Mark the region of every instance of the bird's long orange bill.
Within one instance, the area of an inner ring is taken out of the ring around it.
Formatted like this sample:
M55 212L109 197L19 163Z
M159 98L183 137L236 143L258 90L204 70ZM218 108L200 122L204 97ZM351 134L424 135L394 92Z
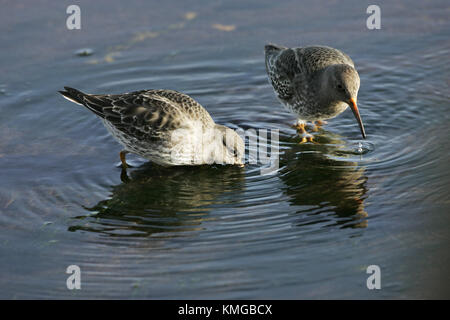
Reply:
M356 103L355 99L351 98L349 101L349 104L352 111L355 117L358 122L363 138L366 139L366 136L364 127L361 119L359 111L357 107L357 103Z

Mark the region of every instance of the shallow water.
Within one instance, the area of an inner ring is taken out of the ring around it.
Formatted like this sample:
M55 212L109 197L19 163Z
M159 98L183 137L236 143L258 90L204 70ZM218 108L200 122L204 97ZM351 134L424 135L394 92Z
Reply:
M0 101L0 298L245 298L449 298L449 185L449 78L448 5L444 0L427 4L419 1L379 3L382 11L382 30L370 31L365 26L367 2L249 1L243 6L240 1L209 2L195 0L160 4L130 0L125 8L111 1L81 2L82 30L70 31L65 28L66 4L19 2L2 6L0 40L7 50L1 50ZM280 168L275 174L260 175L260 164L235 167L160 168L137 157L129 157L134 167L125 174L118 168L120 148L92 113L61 98L58 92L65 84L90 93L118 93L143 89L168 88L188 93L206 107L216 122L238 129L280 129ZM333 120L315 135L318 144L299 144L300 139L290 126L295 120L277 101L264 72L263 45L269 41L285 45L324 44L340 48L352 57L362 78L358 102L369 139L361 141L359 129L349 110ZM66 288L66 267L73 264L81 267L83 289L71 291ZM367 290L368 265L381 266L382 290Z

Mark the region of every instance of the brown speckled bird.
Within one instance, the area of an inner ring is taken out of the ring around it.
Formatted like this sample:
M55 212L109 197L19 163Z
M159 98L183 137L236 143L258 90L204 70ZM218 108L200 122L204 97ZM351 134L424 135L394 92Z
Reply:
M314 137L306 132L305 127L306 121L315 121L317 125L322 125L326 119L334 118L345 110L350 107L359 125L363 138L366 138L364 127L357 106L357 96L360 85L360 79L353 62L349 56L339 50L324 46L314 46L298 48L288 48L270 44L265 46L265 55L266 69L271 83L278 98L287 109L298 116L298 120L295 126L302 134L302 142L312 141Z
M216 124L207 111L197 102L186 94L171 90L145 90L121 94L108 95L86 94L80 91L66 86L64 91L59 91L65 98L73 102L84 106L101 118L106 128L125 149L119 153L123 168L127 167L125 156L130 152L164 166L216 164L229 164L243 166L243 159L245 148L242 138L233 130L225 126Z

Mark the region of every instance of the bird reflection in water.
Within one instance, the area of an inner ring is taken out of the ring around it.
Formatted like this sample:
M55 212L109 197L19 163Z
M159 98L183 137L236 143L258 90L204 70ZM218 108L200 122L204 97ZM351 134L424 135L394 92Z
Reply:
M112 193L108 199L100 201L97 205L87 209L92 215L75 217L80 223L69 227L69 231L82 230L120 237L146 237L151 235L161 237L173 237L202 229L202 222L214 218L209 217L209 212L212 206L219 205L224 206L235 201L243 194L245 169L234 166L205 166L164 168L148 163L138 168L121 173L122 184L112 186Z
M289 197L291 205L299 206L299 217L297 225L302 226L317 224L322 224L326 226L334 226L338 225L342 227L362 228L367 227L367 213L364 208L364 202L367 191L367 178L365 174L365 168L350 160L358 157L357 150L348 150L348 143L341 139L339 135L329 132L325 135L317 136L317 144L294 144L292 148L287 149L285 153L281 155L280 163L281 165L280 176L286 187L284 191Z

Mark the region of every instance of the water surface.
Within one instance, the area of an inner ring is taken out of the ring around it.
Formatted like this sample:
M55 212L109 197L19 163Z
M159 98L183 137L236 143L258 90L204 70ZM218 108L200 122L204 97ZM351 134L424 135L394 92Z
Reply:
M125 7L118 1L79 1L82 12L82 30L67 31L65 24L67 3L19 1L1 6L1 43L0 106L0 297L5 298L313 298L449 298L449 235L449 90L449 7L446 1L381 2L383 28L372 32L365 27L367 2L285 1L192 1L158 3L132 0ZM238 129L278 129L280 133L280 169L273 175L261 175L259 164L240 168L216 166L191 168L160 168L137 157L129 157L134 167L125 175L118 166L120 147L92 113L61 98L57 92L65 85L94 93L118 93L143 89L167 88L188 93L206 107L216 122ZM362 78L358 102L369 139L362 142L357 124L349 110L336 118L315 135L318 144L299 144L300 139L290 125L296 119L279 105L268 82L264 68L263 47L268 41L290 46L322 44L342 49L352 57ZM82 270L82 290L72 291L66 289L66 267L76 263ZM366 267L378 264L382 273L382 290L366 289ZM358 153L358 142L363 143L363 153Z

